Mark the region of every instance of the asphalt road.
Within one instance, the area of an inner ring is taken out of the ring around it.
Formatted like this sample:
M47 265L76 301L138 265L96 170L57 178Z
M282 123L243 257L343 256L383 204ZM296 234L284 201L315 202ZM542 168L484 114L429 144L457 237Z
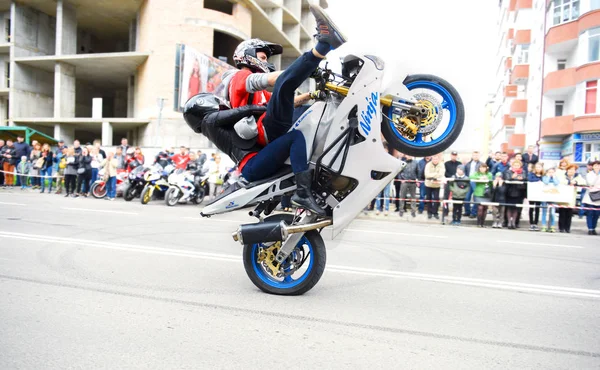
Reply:
M262 294L246 277L241 260L241 247L229 237L240 222L253 222L243 211L203 220L195 206L166 207L161 201L142 206L139 202L106 201L0 190L0 369L109 368L179 369L220 368L328 368L469 369L600 369L600 238L585 235L545 234L516 231L366 220L356 220L338 239L328 242L328 268L316 288L301 297L280 297Z

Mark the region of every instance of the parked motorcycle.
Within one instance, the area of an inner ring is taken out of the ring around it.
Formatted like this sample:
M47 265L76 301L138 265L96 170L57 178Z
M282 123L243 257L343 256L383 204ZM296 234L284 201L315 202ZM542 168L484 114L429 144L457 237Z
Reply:
M146 172L144 176L145 184L141 194L141 204L147 204L152 200L154 196L159 196L163 195L169 188L169 184L167 180L169 174L173 171L174 167L171 165L169 165L164 168L159 165L152 167L150 171Z
M146 185L146 181L144 177L145 174L149 169L142 166L138 166L129 173L127 183L127 187L123 195L125 201L130 201L137 197L141 195L145 185Z
M90 191L94 197L94 198L99 199L105 198L107 194L106 183L103 178L104 178L104 169L100 169L98 176L98 179L91 185ZM117 197L123 195L127 185L126 180L128 175L127 171L123 169L119 169L117 172L116 189L116 193Z
M168 180L170 186L165 195L165 203L169 206L174 206L178 203L185 203L190 201L197 205L202 203L206 194L204 188L208 178L206 175L200 179L200 183L197 190L194 181L196 176L188 171L182 171L180 172L176 172L169 175Z
M319 217L308 211L300 210L294 215L270 215L284 195L291 195L297 189L291 167L284 168L270 178L250 183L240 178L203 209L201 215L207 217L252 206L256 208L249 213L259 219L258 223L243 224L233 234L233 239L243 244L243 261L246 272L252 282L264 292L282 295L298 295L307 292L317 284L325 269L326 253L322 232L326 227L331 237L336 237L362 210L404 168L405 163L390 155L383 145L382 134L390 147L412 156L423 157L443 152L456 140L462 129L465 117L462 100L455 88L445 80L432 75L420 75L386 76L399 70L393 67L386 71L384 61L376 56L357 53L343 57L342 76L324 67L313 74L318 90L327 92L325 99L317 101L290 128L304 133L310 168L314 171L312 188L315 199L326 210L327 216Z

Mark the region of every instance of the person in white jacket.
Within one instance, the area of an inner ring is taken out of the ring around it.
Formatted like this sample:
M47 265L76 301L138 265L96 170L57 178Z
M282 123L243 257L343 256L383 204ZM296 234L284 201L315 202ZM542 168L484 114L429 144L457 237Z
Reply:
M592 208L587 210L587 219L588 235L597 235L596 229L599 217L600 217L600 199L594 200L592 199L597 199L596 197L600 195L600 161L598 159L592 163L592 171L589 172L586 177L588 188L583 199L583 207Z

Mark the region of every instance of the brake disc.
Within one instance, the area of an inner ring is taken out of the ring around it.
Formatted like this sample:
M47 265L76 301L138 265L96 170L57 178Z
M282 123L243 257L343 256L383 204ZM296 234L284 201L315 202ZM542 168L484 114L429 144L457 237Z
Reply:
M428 135L435 131L441 122L443 117L443 109L441 104L436 97L428 93L422 92L423 93L418 93L412 96L418 101L415 106L424 107L427 111L427 116L421 117L418 132L424 135Z

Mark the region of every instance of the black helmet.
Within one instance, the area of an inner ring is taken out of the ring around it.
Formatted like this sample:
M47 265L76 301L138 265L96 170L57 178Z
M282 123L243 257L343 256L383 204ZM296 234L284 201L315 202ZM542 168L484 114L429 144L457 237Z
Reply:
M194 96L189 99L184 106L183 115L186 122L194 132L201 133L201 124L204 118L210 113L217 112L222 109L228 109L228 105L225 101L211 93L202 93Z

